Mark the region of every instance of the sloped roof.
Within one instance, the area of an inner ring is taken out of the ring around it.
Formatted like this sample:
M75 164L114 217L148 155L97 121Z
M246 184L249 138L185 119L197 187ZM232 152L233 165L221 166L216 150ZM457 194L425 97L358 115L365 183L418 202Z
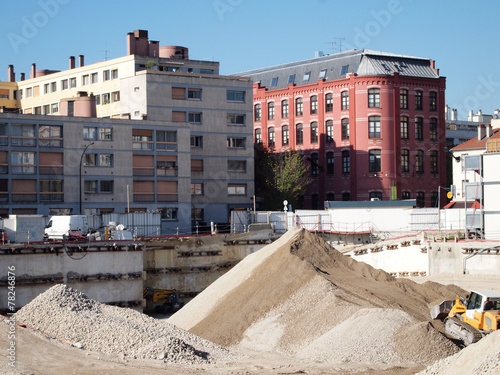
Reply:
M484 137L480 140L479 141L477 136L452 148L450 151L456 151L476 149L486 149L486 144L488 140L495 139L500 139L500 129L493 129L493 133L491 137Z
M253 70L236 73L237 76L249 77L255 82L260 81L261 86L272 90L288 87L290 77L292 76L294 85L302 85L316 82L320 77L320 72L324 73L324 80L329 81L345 78L348 73L355 73L359 76L372 75L390 75L394 73L398 73L403 76L408 76L428 78L440 78L436 71L432 66L430 59L363 49L361 50L350 50L335 54ZM303 80L308 72L310 78ZM274 86L272 84L274 78Z

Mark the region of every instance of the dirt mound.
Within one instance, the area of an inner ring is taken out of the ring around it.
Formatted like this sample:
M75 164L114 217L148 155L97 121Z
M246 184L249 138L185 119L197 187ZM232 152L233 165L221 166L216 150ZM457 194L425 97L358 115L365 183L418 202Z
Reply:
M480 375L496 375L500 374L500 330L489 334L478 342L465 348L460 352L454 355L438 361L425 370L418 373L417 375L453 375L457 374Z
M133 358L152 359L158 359L170 363L196 364L230 358L232 354L223 348L167 323L159 325L156 320L134 310L105 305L90 299L76 290L61 284L53 287L38 296L14 315L14 319L29 326L88 350L105 353L116 353Z
M168 321L223 346L238 346L262 350L272 350L315 360L337 362L358 361L372 363L402 363L403 359L407 361L426 365L439 358L456 353L458 349L426 322L430 320L428 303L441 299L453 299L456 291L434 290L407 280L399 280L384 272L345 256L327 244L324 240L304 230L292 230L283 235L279 240L245 259L189 303ZM406 337L400 333L407 327L411 327L415 335ZM370 356L363 355L367 347L372 349ZM207 306L207 295L215 301Z

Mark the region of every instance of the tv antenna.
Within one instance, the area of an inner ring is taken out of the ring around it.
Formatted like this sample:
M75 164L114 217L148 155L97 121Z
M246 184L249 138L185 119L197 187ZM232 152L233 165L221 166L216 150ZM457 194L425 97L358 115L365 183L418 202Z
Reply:
M342 41L345 41L345 38L332 38L338 41L328 42L326 43L331 44L332 48L332 53L335 53L335 47L338 43L339 47L339 52L342 52Z
M105 53L104 60L105 61L109 60L108 59L108 52L109 52L107 44L106 45L104 52Z

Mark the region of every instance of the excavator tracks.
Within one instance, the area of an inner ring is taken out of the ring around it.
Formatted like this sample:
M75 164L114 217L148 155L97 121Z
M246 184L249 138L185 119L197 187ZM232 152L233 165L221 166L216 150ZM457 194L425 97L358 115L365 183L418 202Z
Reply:
M462 321L455 317L451 318L445 318L444 324L445 332L452 337L461 341L466 346L470 345L478 341L483 337L480 331L469 324Z

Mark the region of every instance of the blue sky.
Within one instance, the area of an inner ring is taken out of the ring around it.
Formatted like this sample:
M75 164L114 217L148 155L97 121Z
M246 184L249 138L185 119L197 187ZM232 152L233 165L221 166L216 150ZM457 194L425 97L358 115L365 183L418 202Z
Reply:
M447 77L446 104L459 110L459 119L466 120L468 109L490 114L500 106L500 73L498 65L500 50L495 43L500 32L497 23L500 6L499 1L431 0L185 0L116 1L112 0L24 0L20 1L2 1L2 31L0 41L0 80L7 81L7 66L13 63L17 80L22 71L29 77L31 63L37 63L37 69L67 70L69 56L85 55L85 64L124 56L126 52L126 34L137 29L148 29L150 39L159 41L161 46L176 45L188 47L190 58L220 61L222 75L246 70L306 59L314 57L315 51L330 53L342 50L364 48L433 59L442 76Z

